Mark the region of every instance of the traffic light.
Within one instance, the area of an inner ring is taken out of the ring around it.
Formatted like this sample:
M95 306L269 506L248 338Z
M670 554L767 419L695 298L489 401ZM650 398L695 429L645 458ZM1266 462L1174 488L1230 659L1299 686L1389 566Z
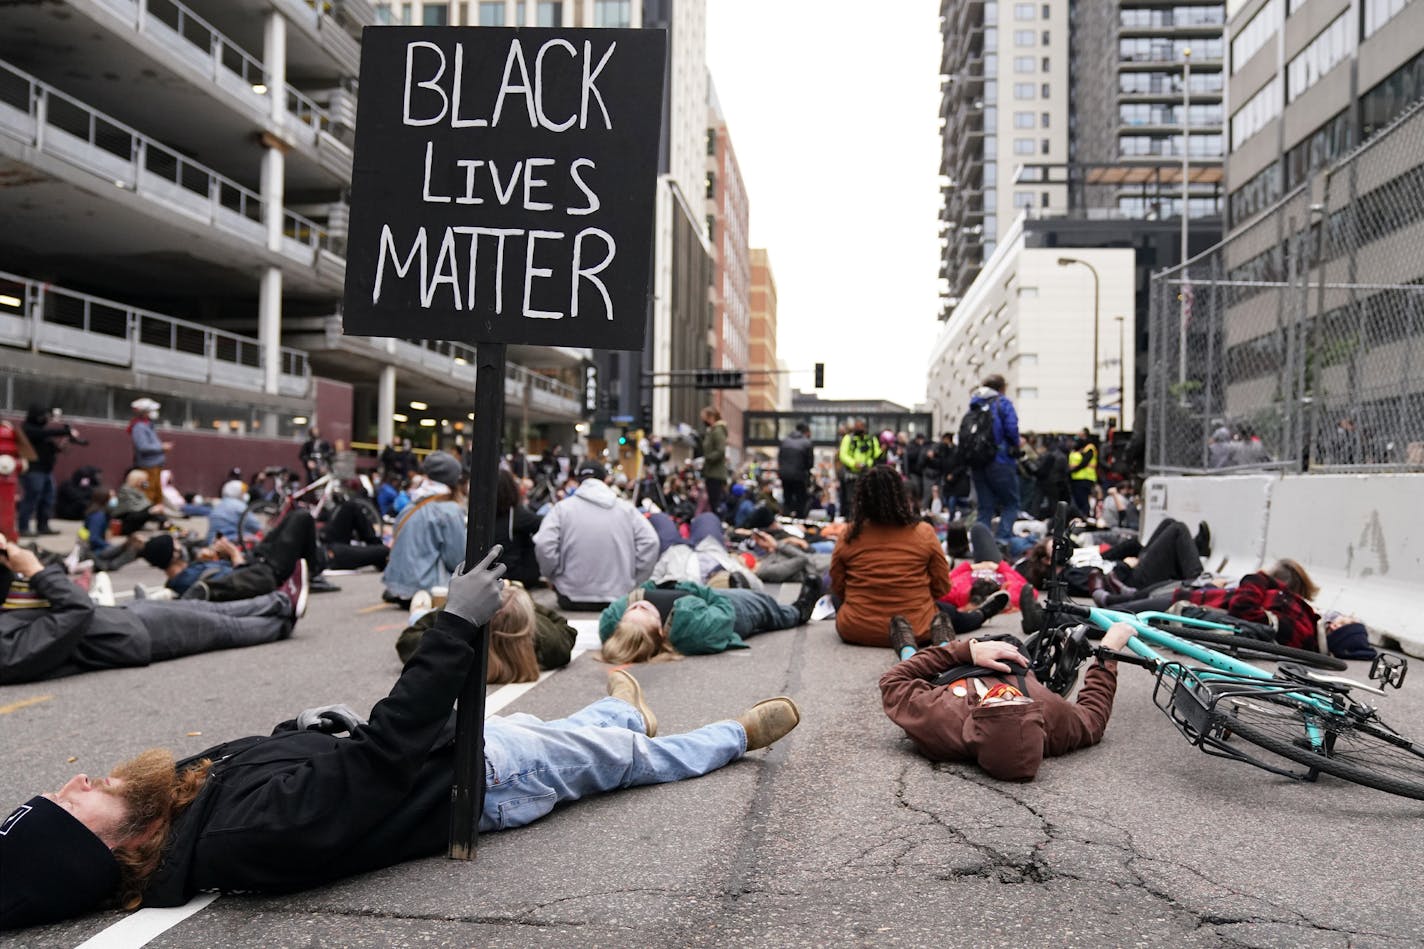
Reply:
M1096 411L1099 406L1099 393L1097 389L1090 389L1087 393L1087 405L1089 410Z
M824 363L818 362L814 364L814 388L819 389L824 388L824 382L825 368Z
M627 445L629 441L629 429L626 427L622 427L620 435L618 439L618 443L621 447Z

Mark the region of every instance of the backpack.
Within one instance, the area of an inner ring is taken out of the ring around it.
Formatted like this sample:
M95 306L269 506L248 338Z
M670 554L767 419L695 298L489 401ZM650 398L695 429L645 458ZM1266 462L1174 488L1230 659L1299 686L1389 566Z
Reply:
M960 422L957 443L960 462L972 468L979 468L990 464L997 455L999 446L993 430L994 415L996 399L991 398L970 406Z

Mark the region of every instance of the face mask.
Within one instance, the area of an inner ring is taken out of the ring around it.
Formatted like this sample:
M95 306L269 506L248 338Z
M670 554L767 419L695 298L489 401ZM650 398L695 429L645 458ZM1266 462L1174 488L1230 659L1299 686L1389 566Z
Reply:
M151 420L157 420L160 414L158 410L151 410L148 414L148 418Z

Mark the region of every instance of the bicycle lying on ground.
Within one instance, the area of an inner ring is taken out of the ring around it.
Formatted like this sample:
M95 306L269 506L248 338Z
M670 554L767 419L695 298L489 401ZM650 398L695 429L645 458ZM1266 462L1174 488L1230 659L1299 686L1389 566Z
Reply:
M1357 691L1380 695L1405 683L1407 660L1380 652L1369 670L1370 684L1321 671L1348 667L1334 658L1240 636L1238 625L1152 611L1136 614L1074 604L1064 597L1060 561L1066 565L1066 517L1060 508L1054 524L1054 574L1044 606L1044 626L1027 643L1032 670L1045 686L1063 695L1075 685L1080 664L1093 657L1139 666L1156 674L1153 700L1189 742L1209 754L1234 759L1296 780L1315 781L1321 772L1385 792L1424 800L1424 746L1405 737L1382 720L1377 709L1354 696ZM1105 630L1116 622L1127 622L1135 630L1123 653L1105 649L1090 642L1090 629ZM1227 654L1228 650L1244 655L1298 660L1279 663L1274 673ZM1192 665L1166 657L1153 646L1165 648L1202 664Z
M270 500L257 500L249 504L238 524L238 546L249 546L271 527L276 525L292 510L299 507L308 510L317 521L325 521L344 500L354 500L377 535L381 532L382 519L375 504L365 497L353 497L335 476L329 473L303 486L293 482L286 468L264 470L275 475L280 486L277 497ZM262 526L255 532L246 529L251 522Z

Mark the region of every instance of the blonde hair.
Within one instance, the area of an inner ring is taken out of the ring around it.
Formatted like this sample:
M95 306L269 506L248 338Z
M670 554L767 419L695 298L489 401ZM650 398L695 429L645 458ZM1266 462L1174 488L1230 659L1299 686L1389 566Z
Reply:
M674 661L683 658L671 645L666 635L667 625L657 626L632 616L626 606L623 614L610 637L602 646L601 661L618 665L651 661ZM627 596L627 606L645 599L643 588L637 588Z
M490 620L490 645L487 684L498 684L532 682L538 679L540 671L534 646L535 628L535 611L532 599L523 587L509 584L501 592L501 606Z

